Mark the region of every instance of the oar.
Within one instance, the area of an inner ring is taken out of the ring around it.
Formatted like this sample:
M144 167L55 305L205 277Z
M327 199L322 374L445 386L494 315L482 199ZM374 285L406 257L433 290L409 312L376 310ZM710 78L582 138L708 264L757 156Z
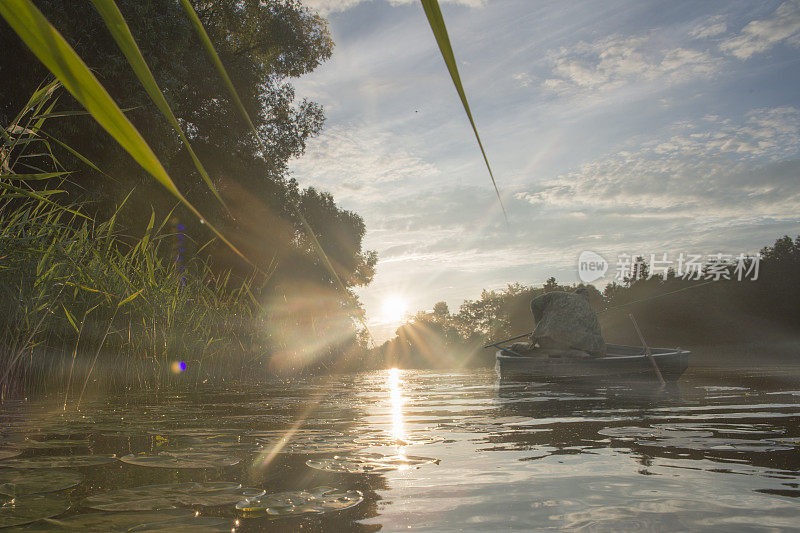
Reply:
M531 332L527 333L516 336L488 344L482 348L499 347L498 345L507 342L522 338L527 336L531 334Z
M631 320L645 350L645 355L649 360L658 379L660 383L662 389L667 385L656 362L652 355L652 353L643 336L633 315L629 314Z

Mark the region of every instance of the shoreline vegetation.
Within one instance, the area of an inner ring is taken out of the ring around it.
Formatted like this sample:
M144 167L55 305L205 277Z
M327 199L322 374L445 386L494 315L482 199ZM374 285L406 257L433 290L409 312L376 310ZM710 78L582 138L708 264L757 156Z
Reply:
M550 291L572 291L585 286L590 293L590 303L598 315L604 338L608 343L641 345L627 314L635 315L649 346L690 348L705 353L702 364L722 364L734 360L756 364L760 361L800 362L800 237L783 236L760 251L759 274L756 280L744 279L739 282L734 274L735 262L726 264L731 278L709 282L707 263L699 280L682 279L671 270L665 276L649 276L650 265L640 257L633 275L620 283L612 282L601 293L593 284L561 285L552 276L541 288L514 283L501 290L483 291L479 299L466 301L452 314L445 302L436 303L431 311L420 311L397 330L395 336L377 349L379 356L387 365L414 368L449 368L455 366L490 366L494 364L494 350L481 348L487 343L531 331L534 325L529 306L533 298Z
M371 283L378 255L362 247L366 228L360 215L340 208L330 194L301 186L288 174L287 161L304 153L306 141L320 133L325 118L320 104L296 97L290 80L311 71L331 56L333 44L325 20L292 0L260 2L173 0L66 3L56 0L14 0L0 6L6 20L0 19L0 71L15 83L3 85L0 106L0 399L49 392L63 396L64 406L78 404L90 390L147 389L251 381L304 372L333 373L386 367L456 368L494 364L494 351L479 348L487 341L531 330L529 300L545 291L576 289L550 279L542 288L514 284L466 302L453 314L442 301L429 312L420 312L398 329L396 338L374 347L354 288ZM602 314L601 324L608 341L636 344L626 313L634 313L652 345L744 344L776 341L792 347L800 319L800 239L782 238L764 250L759 281L722 281ZM607 286L602 294L591 285L593 308L600 311L697 284L674 278L633 280ZM433 29L443 53L452 55L442 21Z
M3 397L49 390L64 392L65 402L82 396L87 387L156 387L170 384L248 378L306 370L336 371L364 355L368 334L362 326L364 312L352 289L372 280L377 254L361 247L366 228L360 216L337 206L331 194L300 186L287 173L287 160L302 154L307 140L322 131L323 108L310 100L297 100L290 80L310 71L330 57L333 45L325 20L293 0L263 2L160 0L143 4L134 0L66 4L57 0L12 0L0 6L0 70L16 83L4 85L0 108L3 138L0 174L2 333L0 340L0 393Z

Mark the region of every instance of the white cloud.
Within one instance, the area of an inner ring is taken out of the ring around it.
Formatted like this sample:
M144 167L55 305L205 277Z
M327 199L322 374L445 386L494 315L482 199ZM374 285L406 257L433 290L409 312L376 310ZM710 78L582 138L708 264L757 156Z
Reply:
M720 15L709 18L702 23L696 26L690 31L689 35L696 39L704 39L721 35L727 31L727 25L725 21L725 16Z
M373 194L386 195L387 184L401 181L407 184L413 181L429 180L438 174L436 167L401 147L401 142L383 128L378 127L370 128L363 125L327 127L321 136L311 140L304 156L290 163L291 170L302 184L313 184L334 193L338 201L357 196L360 202L368 201Z
M318 12L322 16L327 16L333 13L345 11L357 5L372 0L306 0L302 3L310 9Z
M648 141L635 150L623 151L583 165L578 169L545 183L536 190L517 193L516 198L540 207L545 206L572 212L582 210L614 212L628 216L672 217L679 213L700 221L725 220L731 222L752 216L793 217L800 199L800 161L786 161L800 153L800 110L791 106L750 111L739 124L707 115L699 124L683 123L676 125L677 133L667 138Z
M512 74L512 78L517 82L519 86L526 87L532 83L533 79L529 74L524 72L520 72L513 75Z
M800 46L800 0L790 0L782 4L769 17L749 22L742 30L739 35L727 40L720 44L720 49L740 59L745 60L756 54L764 52L782 42L796 47Z
M327 16L334 13L345 11L354 7L359 4L374 1L372 0L306 0L302 3L323 16ZM463 5L469 7L481 7L485 5L486 0L442 0L442 3L449 3ZM392 5L417 3L417 0L387 0Z
M699 77L707 77L719 70L719 61L704 51L683 48L661 49L650 34L630 37L612 36L589 43L582 41L570 48L562 48L550 56L553 67L553 76L545 80L542 87L558 93L588 91L592 92L607 91L635 82L673 84Z

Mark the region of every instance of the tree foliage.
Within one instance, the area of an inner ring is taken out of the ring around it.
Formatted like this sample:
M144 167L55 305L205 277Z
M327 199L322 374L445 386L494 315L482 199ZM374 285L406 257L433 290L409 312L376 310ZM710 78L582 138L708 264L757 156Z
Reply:
M91 2L36 1L37 6L58 28L133 121L191 201L262 266L271 265L289 277L301 275L324 281L329 276L310 247L300 216L307 218L346 287L367 284L372 278L376 255L360 248L365 231L363 220L355 213L339 209L330 195L313 189L303 190L285 174L289 159L303 154L307 140L321 131L324 119L321 106L306 99L297 99L290 79L311 71L331 56L333 44L325 21L295 0L238 0L192 1L262 139L264 151L240 118L212 63L207 59L184 11L174 0L121 0L117 2L160 88L230 209L231 215L223 211L201 179L177 136L148 98ZM65 167L75 171L66 187L72 201L90 201L98 215L107 217L134 186L136 190L119 220L132 227L144 226L143 212L165 216L174 206L174 200L156 187L110 137L85 115L51 119L49 133L87 157L116 181L109 180L62 150L56 154ZM16 83L2 84L0 103L0 124L8 124L48 73L4 21L0 20L0 74ZM178 209L177 214L189 235L199 242L207 238L201 223ZM242 267L220 247L211 247L221 267ZM61 95L54 112L80 110L79 105L67 94Z

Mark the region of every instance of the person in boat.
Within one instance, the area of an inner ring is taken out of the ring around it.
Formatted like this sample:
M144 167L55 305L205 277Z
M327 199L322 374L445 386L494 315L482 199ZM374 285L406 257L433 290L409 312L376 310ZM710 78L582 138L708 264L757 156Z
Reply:
M535 329L530 337L532 343L520 343L528 346L519 346L520 350L542 354L581 357L598 357L606 354L606 346L596 314L589 304L589 292L582 287L571 293L560 291L549 292L532 300L531 309L536 325Z

